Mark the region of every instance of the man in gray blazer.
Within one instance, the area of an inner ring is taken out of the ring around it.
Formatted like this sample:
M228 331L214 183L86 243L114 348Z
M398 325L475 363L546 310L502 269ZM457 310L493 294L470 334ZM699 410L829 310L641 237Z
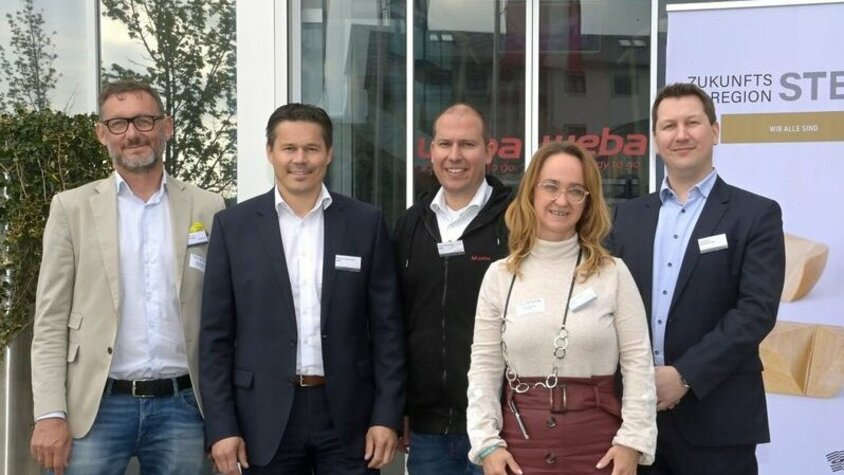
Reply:
M31 443L32 454L42 466L59 474L86 474L123 473L131 457L138 457L143 473L197 475L203 465L203 422L193 388L197 386L199 313L207 244L213 215L225 207L221 197L166 175L162 159L166 143L173 135L173 119L165 114L159 94L145 83L120 81L105 86L100 96L96 135L111 156L115 172L109 177L54 196L44 234L42 260L37 292L32 358L35 427Z

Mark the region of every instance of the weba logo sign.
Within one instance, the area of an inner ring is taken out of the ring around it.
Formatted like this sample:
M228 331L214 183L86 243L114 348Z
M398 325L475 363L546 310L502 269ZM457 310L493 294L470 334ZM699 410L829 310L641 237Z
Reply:
M549 134L543 136L541 143L544 144L553 141L561 142L566 141L573 142L589 150L597 156L615 156L621 154L633 157L642 156L647 154L648 139L645 134L628 134L623 136L611 133L609 128L605 127L600 134L585 134L581 136L557 134L553 136ZM514 160L522 157L523 147L523 140L518 137L504 137L499 139L492 138L494 158L508 160ZM416 142L416 158L430 160L430 139L423 137L419 137Z

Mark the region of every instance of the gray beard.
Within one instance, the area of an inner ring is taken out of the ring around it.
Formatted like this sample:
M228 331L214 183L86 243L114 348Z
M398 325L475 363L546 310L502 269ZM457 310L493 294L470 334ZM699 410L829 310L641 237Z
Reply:
M118 153L109 153L110 156L114 165L129 172L140 173L152 169L161 160L161 156L157 156L154 152L143 158L138 160L130 161L124 158L122 154Z

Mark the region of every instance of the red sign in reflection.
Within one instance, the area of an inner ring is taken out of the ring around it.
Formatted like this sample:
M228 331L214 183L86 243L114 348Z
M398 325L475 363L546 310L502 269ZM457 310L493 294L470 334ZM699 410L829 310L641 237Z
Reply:
M645 134L629 134L622 136L611 133L609 128L605 127L600 134L585 134L581 136L559 134L554 136L548 135L543 136L542 145L551 141L568 141L573 142L589 150L597 156L611 157L621 154L631 157L637 157L647 155L648 139ZM508 160L514 160L522 158L523 146L523 140L518 137L504 137L499 139L492 138L494 158ZM416 158L430 160L430 140L424 136L417 139Z

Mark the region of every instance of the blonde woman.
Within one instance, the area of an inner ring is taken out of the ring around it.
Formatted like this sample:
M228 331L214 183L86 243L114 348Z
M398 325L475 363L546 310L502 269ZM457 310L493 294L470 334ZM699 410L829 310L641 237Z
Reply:
M609 213L602 195L600 171L591 155L576 144L551 142L541 147L535 154L505 217L509 232L509 257L494 263L486 273L479 295L469 374L467 428L471 443L470 460L482 466L486 475L513 473L586 475L591 474L633 475L638 465L653 462L656 438L654 372L644 307L634 282L624 263L611 257L602 244L610 229ZM617 397L614 374L620 366L623 384L623 398Z

